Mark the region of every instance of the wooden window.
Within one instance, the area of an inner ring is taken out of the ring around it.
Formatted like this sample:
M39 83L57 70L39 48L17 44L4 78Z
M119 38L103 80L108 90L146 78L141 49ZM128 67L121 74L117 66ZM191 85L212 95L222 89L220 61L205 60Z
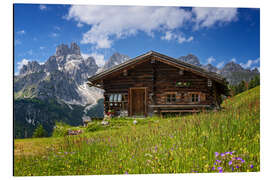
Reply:
M207 83L208 87L211 87L212 85L212 80L210 79L209 78Z
M167 94L167 98L166 102L169 103L175 103L176 101L176 95L174 94Z
M112 102L121 102L122 100L122 96L123 98L122 94L110 94L109 101Z
M191 101L194 102L199 102L199 95L197 94L191 94Z

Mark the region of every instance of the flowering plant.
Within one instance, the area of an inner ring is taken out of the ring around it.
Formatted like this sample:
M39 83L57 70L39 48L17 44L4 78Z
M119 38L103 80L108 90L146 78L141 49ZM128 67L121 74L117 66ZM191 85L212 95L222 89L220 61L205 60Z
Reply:
M191 83L189 82L176 82L176 86L179 87L190 87L191 85Z
M244 164L246 163L245 160L240 157L235 155L235 151L231 151L233 152L227 152L223 153L215 152L215 154L216 160L211 169L212 171L217 172L240 172L244 170L246 165ZM250 164L249 167L251 169L253 169L253 164Z

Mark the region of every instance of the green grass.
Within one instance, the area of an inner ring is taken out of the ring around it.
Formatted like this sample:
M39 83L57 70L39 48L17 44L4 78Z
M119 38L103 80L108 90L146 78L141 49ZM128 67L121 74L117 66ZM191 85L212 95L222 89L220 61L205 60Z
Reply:
M217 172L216 168L221 167L226 172L237 172L260 171L260 87L256 87L223 102L221 111L215 112L203 112L199 114L193 114L181 117L173 117L161 119L157 117L144 119L139 123L135 125L132 123L133 119L113 119L108 127L99 129L93 132L85 130L83 134L76 136L70 136L19 140L15 140L14 176L67 175L110 174L125 174L174 173L209 172ZM231 155L228 153L225 155L216 157L215 152L222 153L236 151ZM217 159L222 161L216 165L214 165ZM229 165L229 161L232 161L232 165ZM234 170L230 169L233 165ZM244 160L242 163L240 157ZM249 167L253 164L253 168Z

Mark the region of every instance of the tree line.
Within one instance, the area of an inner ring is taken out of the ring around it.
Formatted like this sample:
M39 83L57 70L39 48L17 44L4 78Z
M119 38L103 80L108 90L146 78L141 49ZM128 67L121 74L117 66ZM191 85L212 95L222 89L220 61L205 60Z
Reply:
M258 75L256 76L254 76L249 82L242 80L239 84L235 85L229 85L229 89L230 89L231 96L234 96L245 91L253 88L259 85L260 85L260 76Z

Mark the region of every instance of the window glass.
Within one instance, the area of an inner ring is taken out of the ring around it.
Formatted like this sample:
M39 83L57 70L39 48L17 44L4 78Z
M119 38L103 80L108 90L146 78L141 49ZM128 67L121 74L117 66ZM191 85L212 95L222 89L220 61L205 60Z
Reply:
M121 102L122 100L122 94L118 94L118 102Z
M167 95L167 102L170 103L171 101L170 95Z
M171 100L172 102L176 102L176 95L174 94L171 95Z
M114 102L117 102L118 98L118 94L114 94Z
M199 100L199 95L197 94L192 94L192 102L198 102Z
M109 100L111 102L113 102L114 98L114 94L111 94Z

